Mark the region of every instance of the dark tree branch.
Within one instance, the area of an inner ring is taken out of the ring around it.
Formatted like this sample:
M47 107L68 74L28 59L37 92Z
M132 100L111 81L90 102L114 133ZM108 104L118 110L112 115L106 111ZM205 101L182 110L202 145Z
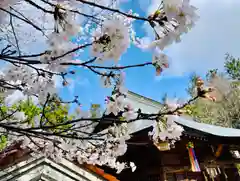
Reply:
M84 0L75 0L85 4L87 4L94 7L98 7L98 8L110 11L116 13L123 15L129 18L133 18L133 19L145 21L149 22L149 19L148 18L140 17L125 13L117 9L114 9L109 7L94 3L95 2L92 2Z
M14 110L11 114L5 115L2 114L0 122L5 121L10 118L17 112L19 111L19 109L15 109L17 110Z
M27 135L25 134L30 135L34 137L34 135L41 136L58 136L63 138L67 138L83 140L104 140L103 138L87 137L82 137L76 136L72 134L61 134L57 133L47 132L40 131L30 130L26 128L22 128L14 126L10 126L10 125L2 123L0 123L0 127L1 127L7 130L14 132L20 133L25 135Z
M16 35L15 28L14 28L12 15L10 15L10 24L12 29L16 44L18 50L19 56L21 56L21 52L19 47L19 43Z
M152 65L152 62L147 62L145 63L132 65L122 66L117 66L109 67L103 66L89 65L91 68L107 69L114 70L118 70L130 68L141 67L148 65Z
M102 119L102 123L104 124L119 123L129 122L128 123L139 120L144 119L155 120L159 117L165 116L168 115L172 115L176 113L178 111L184 108L199 98L199 96L195 96L197 97L192 98L189 100L184 104L176 108L176 109L164 112L160 112L155 114L148 114L139 112L138 115L138 117L129 121L124 121L122 120L118 117L113 118L105 117L105 115L102 116L104 117L94 118L81 118L64 122L65 123L61 123L49 126L37 127L28 128L25 130L38 130L43 129L43 130L47 129L51 129L56 128L61 126L70 125L83 121L90 121L99 123Z
M91 46L93 43L86 43L88 44L81 45L73 49L68 51L61 55L56 57L53 57L52 60L55 60L63 57L67 55L75 52L81 49Z
M45 110L47 105L50 98L50 94L48 94L45 102L43 106L42 113L40 120L40 127L43 127L43 120L44 118L47 119L45 115Z
M156 119L156 117L159 117L167 115L172 115L176 113L178 111L184 108L188 105L195 101L196 100L201 96L198 95L194 97L189 100L184 104L180 106L173 110L170 110L166 112L159 113L153 114L149 114L141 113L142 118L146 119L144 117Z
M54 12L52 11L47 10L44 8L40 6L34 2L30 0L24 0L27 2L31 5L37 8L38 9L39 9L46 13L54 14Z
M0 7L0 11L1 10L9 14L9 15L13 15L12 16L17 18L20 20L21 20L26 23L30 25L36 29L36 30L40 31L44 34L43 30L36 25L34 24L29 20L25 18L21 18L21 17L11 12ZM15 11L17 11L13 9L13 8L11 9Z
M102 20L97 18L94 16L79 12L80 11L74 10L70 9L72 10L68 10L69 11L80 15L85 17L93 19L98 21L102 21ZM50 2L45 0L40 0L43 2L53 7L57 7L55 6L57 5ZM65 10L66 10L65 8L61 7L60 8L60 9Z

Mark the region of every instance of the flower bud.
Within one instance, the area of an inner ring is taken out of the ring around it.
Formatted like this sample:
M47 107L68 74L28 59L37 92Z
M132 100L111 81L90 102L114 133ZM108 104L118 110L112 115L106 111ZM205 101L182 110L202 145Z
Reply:
M156 76L159 76L163 70L161 67L157 67L156 70Z
M65 79L62 83L63 86L67 86L69 84Z

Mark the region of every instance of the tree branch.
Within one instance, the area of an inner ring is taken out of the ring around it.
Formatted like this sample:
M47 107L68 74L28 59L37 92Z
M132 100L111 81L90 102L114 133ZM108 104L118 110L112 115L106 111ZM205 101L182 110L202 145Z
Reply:
M13 23L12 15L10 15L10 24L12 29L16 44L18 50L19 56L21 56L21 52L19 47L19 43L16 35L15 29Z
M15 17L30 25L36 29L36 30L40 31L44 34L43 30L36 25L31 22L30 20L21 18L21 17L11 12L0 7L0 11L1 10L13 16L14 17ZM15 11L12 7L11 10L12 8L15 12L16 10Z
M140 17L125 13L117 9L115 9L108 7L98 4L96 4L96 3L84 0L75 0L78 1L84 4L87 4L94 7L98 7L98 8L110 11L116 13L123 15L129 18L133 18L133 19L145 21L149 22L149 19L148 18Z

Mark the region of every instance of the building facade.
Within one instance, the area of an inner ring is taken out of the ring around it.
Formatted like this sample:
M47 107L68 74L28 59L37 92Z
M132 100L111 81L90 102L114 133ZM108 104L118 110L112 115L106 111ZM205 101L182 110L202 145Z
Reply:
M128 126L132 136L128 142L128 149L124 156L120 157L118 161L134 162L137 167L136 171L132 173L131 169L127 169L116 175L116 171L106 167L99 168L91 165L79 165L64 159L59 164L50 159L41 157L37 158L30 157L28 150L22 150L18 144L11 146L2 159L0 153L0 181L94 181L182 181L186 180L197 181L240 181L240 179L236 165L240 160L239 149L240 151L240 130L236 129L226 128L200 123L193 120L180 119L175 122L184 127L184 131L181 140L177 141L174 147L170 149L164 141L159 145L154 145L148 136L148 132L151 130L152 120L139 120L129 123ZM129 91L128 97L128 101L132 103L136 109L140 109L146 113L157 113L162 106L159 102L147 98ZM106 127L106 124L99 124L96 128L96 132Z
M167 181L180 181L184 180L207 181L216 181L220 180L225 181L240 181L240 179L236 164L240 162L240 157L238 150L240 150L240 130L238 129L225 128L207 124L199 123L193 120L188 120L183 118L175 121L176 123L184 127L184 131L181 140L177 141L174 148L169 149L164 142L160 145L155 145L149 140L148 133L151 129L151 121L147 120L138 120L128 124L133 136L129 142L127 153L120 159L127 161L134 161L137 166L136 172L132 173L128 170L122 172L118 178L122 181ZM142 112L156 113L160 110L162 105L160 103L129 91L128 100L133 104L136 109L140 108Z

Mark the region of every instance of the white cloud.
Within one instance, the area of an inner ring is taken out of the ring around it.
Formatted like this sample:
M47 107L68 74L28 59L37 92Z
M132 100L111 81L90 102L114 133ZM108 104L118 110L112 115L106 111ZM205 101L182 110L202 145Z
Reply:
M186 72L195 71L199 73L204 73L209 69L214 68L223 69L224 57L225 53L228 52L234 56L240 56L239 46L240 34L240 26L239 21L240 13L239 9L240 5L240 0L192 0L191 3L198 8L198 14L201 16L195 27L187 34L182 37L182 43L174 44L168 47L167 50L168 55L172 58L172 63L167 73L173 75L181 75ZM154 7L155 6L150 6L149 9Z

